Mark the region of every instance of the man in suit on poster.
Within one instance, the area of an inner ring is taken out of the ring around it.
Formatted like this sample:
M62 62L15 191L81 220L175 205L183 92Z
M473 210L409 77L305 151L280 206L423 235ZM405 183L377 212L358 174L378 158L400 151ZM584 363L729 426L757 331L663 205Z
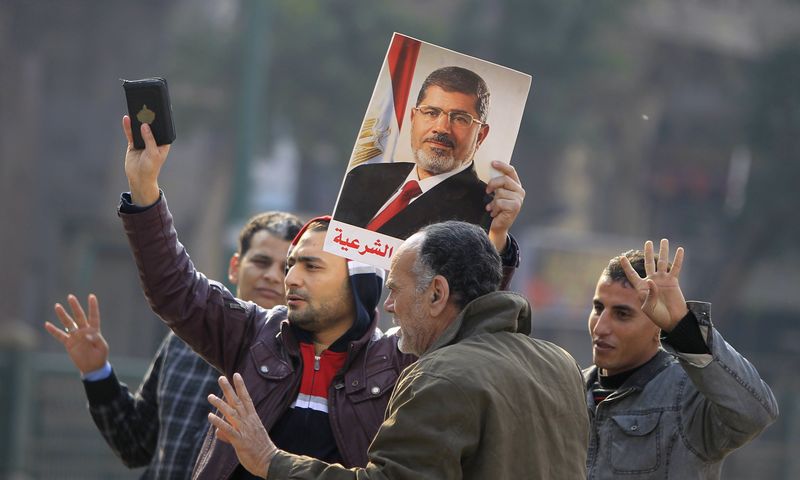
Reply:
M410 112L411 130L411 147L415 162L400 162L365 164L355 167L348 172L333 216L335 220L402 239L406 238L425 225L452 219L477 224L489 232L492 218L487 210L494 188L487 189L487 183L479 179L474 168L474 154L490 132L487 120L490 93L485 82L479 75L465 68L450 66L435 70L424 81L417 98L416 105ZM522 190L517 178L500 162L493 162L494 166L504 174L504 189Z

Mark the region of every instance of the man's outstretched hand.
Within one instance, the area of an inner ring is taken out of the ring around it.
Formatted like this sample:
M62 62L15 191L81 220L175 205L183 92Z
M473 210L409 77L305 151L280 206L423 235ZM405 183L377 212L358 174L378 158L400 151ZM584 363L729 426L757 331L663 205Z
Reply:
M271 440L260 418L257 413L240 374L235 372L233 379L235 391L225 376L219 377L219 384L222 389L224 400L212 394L208 396L209 402L218 409L224 419L213 413L208 414L209 421L216 429L217 438L221 441L231 444L234 448L240 463L252 474L265 479L272 458L276 454L278 449Z
M109 353L109 347L101 333L100 326L100 316L98 300L94 294L90 294L88 298L89 313L88 317L75 295L69 294L68 301L73 315L68 314L64 307L58 303L53 307L64 329L55 326L52 322L45 322L45 328L47 332L63 345L67 353L80 372L84 374L101 369L106 363Z

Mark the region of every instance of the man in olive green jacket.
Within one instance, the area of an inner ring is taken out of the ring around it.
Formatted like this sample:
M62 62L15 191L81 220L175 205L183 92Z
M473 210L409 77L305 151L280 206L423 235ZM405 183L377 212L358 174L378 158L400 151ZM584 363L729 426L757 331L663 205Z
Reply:
M385 420L372 443L366 468L350 469L277 450L262 426L239 374L234 375L235 390L223 376L219 380L226 398L208 397L224 418L209 414L220 440L233 444L242 465L253 474L263 478L322 479L579 479L584 478L589 423L580 371L573 358L561 348L544 341L530 338L531 314L527 300L513 293L496 291L501 278L501 261L496 251L481 228L461 222L448 222L427 227L408 239L393 257L387 284L390 294L384 306L400 327L400 350L421 357L403 372L391 397Z

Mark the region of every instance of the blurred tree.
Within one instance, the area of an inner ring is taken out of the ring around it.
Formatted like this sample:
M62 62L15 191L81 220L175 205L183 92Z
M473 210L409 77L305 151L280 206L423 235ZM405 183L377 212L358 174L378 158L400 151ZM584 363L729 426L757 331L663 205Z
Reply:
M736 308L742 292L757 264L769 258L777 258L796 249L800 228L800 223L793 219L800 201L800 190L797 185L800 174L800 65L800 43L793 41L764 57L755 70L752 86L751 105L748 128L754 159L742 214L728 225L729 250L717 284L715 301L725 308Z
M453 34L446 46L531 74L533 79L514 154L514 164L524 181L528 196L520 223L550 224L565 213L560 192L563 186L555 180L561 167L565 148L577 144L592 144L603 137L605 111L599 109L607 98L624 89L624 85L611 82L631 69L628 58L609 46L617 39L609 35L624 22L624 12L629 2L569 0L557 2L542 0L466 0L460 4L453 26Z
M275 135L290 134L296 142L302 159L297 204L301 210L317 213L330 213L365 110L393 31L397 31L426 40L435 27L435 18L421 20L418 13L404 5L392 2L373 2L361 7L358 2L340 0L328 2L298 2L282 0L273 3L271 28L268 35L270 61L264 109L267 120L265 127L264 146L275 140Z

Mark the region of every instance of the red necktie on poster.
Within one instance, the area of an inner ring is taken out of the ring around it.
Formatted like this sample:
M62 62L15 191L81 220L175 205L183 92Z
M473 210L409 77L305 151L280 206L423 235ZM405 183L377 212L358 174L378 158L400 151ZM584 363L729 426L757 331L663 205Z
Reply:
M381 212L374 218L370 222L365 228L369 230L376 231L384 225L388 221L407 206L413 198L419 196L422 192L418 183L414 180L410 180L404 184L399 195Z

